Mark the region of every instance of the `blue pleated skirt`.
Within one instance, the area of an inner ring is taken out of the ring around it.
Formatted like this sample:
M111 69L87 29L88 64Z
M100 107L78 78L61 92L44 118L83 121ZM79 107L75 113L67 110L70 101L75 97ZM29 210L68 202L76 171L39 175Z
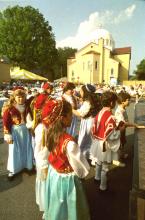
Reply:
M12 172L15 174L26 168L30 171L33 167L33 156L32 141L32 137L30 133L25 124L20 124L22 125L14 125L12 128L12 132L13 144L9 144L9 150L7 167L8 171Z
M67 133L73 136L74 137L76 137L78 134L77 130L78 122L78 117L74 115L73 115L72 119L71 126L67 128Z
M86 199L81 180L75 175L73 174L60 174L55 171L50 165L49 167L48 174L46 182L45 206L45 220L90 220L89 210L88 207Z

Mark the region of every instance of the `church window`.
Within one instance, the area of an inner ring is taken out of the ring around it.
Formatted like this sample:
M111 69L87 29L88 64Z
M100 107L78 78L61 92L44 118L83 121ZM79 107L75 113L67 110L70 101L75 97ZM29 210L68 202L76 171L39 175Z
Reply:
M74 71L72 69L72 78L74 75Z
M115 69L111 68L111 77L114 73L114 70Z
M97 71L98 64L97 60L95 63L95 68Z
M88 70L90 70L90 61L88 61Z
M83 62L83 72L85 69L85 62Z

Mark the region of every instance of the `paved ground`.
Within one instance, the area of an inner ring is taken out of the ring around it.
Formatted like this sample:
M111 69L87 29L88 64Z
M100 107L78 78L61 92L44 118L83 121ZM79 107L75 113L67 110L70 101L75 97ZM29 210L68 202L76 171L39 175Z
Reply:
M129 190L131 189L132 173L132 157L133 135L133 129L128 129L127 136L128 134L128 144L129 158L127 161L127 166L124 168L116 168L111 170L108 175L108 184L109 188L108 192L100 193L99 188L93 181L94 169L95 168L91 168L91 172L84 184L86 191L90 208L91 216L91 220L128 220L129 206ZM7 179L6 162L7 164L7 146L4 142L3 144L2 128L0 127L0 183L0 220L41 220L41 214L38 209L35 203L35 175L29 176L25 173L20 174L13 182L8 182ZM133 120L133 107L134 105L133 102L129 108L129 116L130 120Z

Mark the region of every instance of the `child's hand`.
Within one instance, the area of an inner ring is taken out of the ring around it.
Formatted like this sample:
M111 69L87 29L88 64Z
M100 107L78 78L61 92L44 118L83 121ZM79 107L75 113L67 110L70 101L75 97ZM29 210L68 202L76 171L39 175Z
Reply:
M126 124L122 121L120 121L118 125L117 129L121 131L125 130L126 126Z
M13 144L13 140L7 140L7 142L6 140L7 144Z
M41 170L41 180L46 180L48 172L48 168L45 168Z

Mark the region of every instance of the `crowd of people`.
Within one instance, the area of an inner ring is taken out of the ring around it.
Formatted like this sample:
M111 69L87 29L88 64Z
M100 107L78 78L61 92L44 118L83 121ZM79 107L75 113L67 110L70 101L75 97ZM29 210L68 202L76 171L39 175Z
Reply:
M143 94L144 90L141 84L136 93L131 92L132 88L127 90L125 87L113 87L87 84L76 86L73 82L62 83L57 87L47 82L42 84L40 90L36 90L15 85L7 100L2 107L2 114L4 133L4 140L8 143L9 148L7 168L8 172L8 178L11 182L18 174L24 170L30 174L36 170L36 181L35 185L36 197L36 202L43 213L42 218L46 220L73 220L90 219L90 215L86 197L81 180L89 174L90 166L95 166L94 181L99 185L100 191L107 191L107 175L110 163L121 167L125 167L125 160L128 156L125 146L126 142L126 137L125 132L127 127L132 127L137 128L137 125L128 121L126 108L129 104L131 97L135 97L136 103Z

